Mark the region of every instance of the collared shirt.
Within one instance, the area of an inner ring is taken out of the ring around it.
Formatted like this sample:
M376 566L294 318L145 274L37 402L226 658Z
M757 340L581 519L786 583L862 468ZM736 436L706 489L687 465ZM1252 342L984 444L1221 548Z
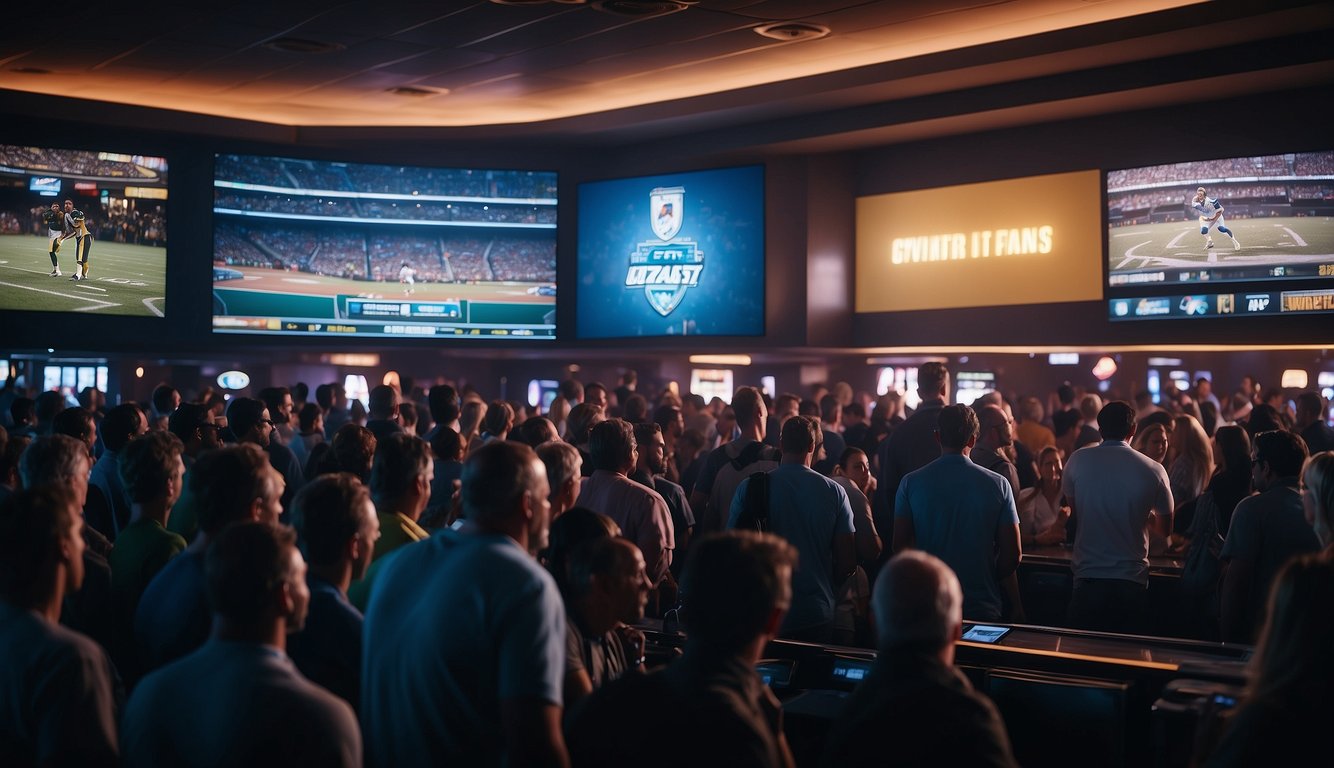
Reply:
M607 515L621 527L622 536L638 545L644 558L649 576L655 584L661 580L671 564L675 541L671 515L666 502L660 494L618 473L605 470L595 470L592 475L583 481L577 504Z

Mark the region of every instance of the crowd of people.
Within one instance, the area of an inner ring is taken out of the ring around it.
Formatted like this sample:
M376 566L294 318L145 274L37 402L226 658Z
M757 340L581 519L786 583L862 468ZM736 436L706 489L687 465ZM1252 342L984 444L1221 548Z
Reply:
M1241 177L1307 176L1334 172L1334 153L1322 152L1202 161L1196 161L1134 169L1107 171L1107 186L1109 193L1161 182L1174 181L1186 178L1199 182Z
M128 178L147 184L161 183L156 172L165 166L160 158L134 158L139 161L106 159L93 152L74 150L7 145L0 145L0 165L31 170L99 177Z
M0 748L16 765L405 764L679 765L685 762L792 765L778 702L754 670L771 638L876 648L876 662L825 741L828 765L879 765L891 749L921 763L1015 765L1001 714L952 667L963 621L1023 621L1015 573L1026 546L1071 541L1074 579L1069 626L1134 634L1146 627L1148 558L1155 549L1185 552L1193 622L1224 640L1257 644L1249 696L1212 758L1217 765L1249 765L1266 749L1305 755L1328 683L1334 553L1334 431L1319 393L1271 394L1249 379L1222 401L1205 378L1154 403L1146 396L1107 401L1064 383L1047 398L986 393L970 405L952 403L949 369L929 362L918 368L919 406L904 413L901 393L858 397L847 383L772 398L742 386L729 402L643 388L632 370L614 387L566 379L546 412L448 384L375 386L363 407L337 384L272 386L228 399L206 387L159 385L148 402L112 406L92 387L70 408L59 392L0 391L0 663ZM646 615L683 621L685 653L658 670L646 670L645 637L634 625Z
M223 222L215 228L214 261L220 266L248 266L296 270L321 275L358 279L395 280L404 262L414 269L417 282L469 282L498 280L553 283L556 277L555 240L514 238L430 237L345 228L315 228L255 227Z
M550 200L556 197L556 174L524 171L421 168L329 162L325 161L229 155L219 155L216 167L217 177L226 181L280 187L297 190L357 191L382 194L448 196L526 200Z

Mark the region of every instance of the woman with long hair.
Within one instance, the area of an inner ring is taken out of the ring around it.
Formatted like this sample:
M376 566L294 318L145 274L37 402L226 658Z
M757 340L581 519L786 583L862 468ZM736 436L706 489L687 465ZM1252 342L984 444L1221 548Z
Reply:
M1205 490L1213 473L1213 455L1209 440L1198 420L1189 415L1180 415L1175 418L1175 426L1171 435L1171 452L1174 458L1169 468L1169 479L1175 506L1179 509L1185 504L1192 502Z
M1038 483L1034 487L1022 490L1018 496L1021 539L1023 544L1058 544L1066 540L1066 525L1070 516L1070 509L1061 491L1063 471L1062 452L1057 447L1049 446L1040 451L1038 463Z
M1310 456L1305 463L1301 474L1302 500L1307 522L1312 525L1326 555L1334 555L1334 451L1324 451Z
M1207 765L1211 768L1260 765L1300 765L1329 758L1328 701L1334 690L1334 609L1334 559L1316 553L1294 558L1279 572L1270 595L1267 619L1251 661L1251 678L1245 701L1236 712L1227 731Z
M1166 427L1159 423L1152 423L1137 431L1132 443L1135 450L1161 464L1165 461L1168 450L1169 440Z

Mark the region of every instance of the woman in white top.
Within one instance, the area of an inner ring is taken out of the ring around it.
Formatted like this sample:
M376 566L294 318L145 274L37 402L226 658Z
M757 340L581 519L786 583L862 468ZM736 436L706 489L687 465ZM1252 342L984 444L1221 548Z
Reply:
M1061 492L1063 470L1062 453L1057 447L1048 446L1039 453L1039 476L1037 486L1021 491L1018 508L1022 544L1058 544L1066 541L1066 524L1070 516L1070 509Z

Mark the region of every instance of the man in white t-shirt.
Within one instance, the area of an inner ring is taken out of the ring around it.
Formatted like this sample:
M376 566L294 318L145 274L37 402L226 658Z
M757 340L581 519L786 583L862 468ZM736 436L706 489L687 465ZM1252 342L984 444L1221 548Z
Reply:
M1073 626L1085 629L1137 633L1142 631L1147 614L1147 590L1149 578L1148 550L1150 527L1165 539L1172 532L1173 500L1165 468L1129 446L1136 429L1135 411L1129 403L1114 400L1103 407L1096 418L1104 442L1075 451L1065 468L1061 486L1076 524L1072 564L1075 580L1068 618Z

